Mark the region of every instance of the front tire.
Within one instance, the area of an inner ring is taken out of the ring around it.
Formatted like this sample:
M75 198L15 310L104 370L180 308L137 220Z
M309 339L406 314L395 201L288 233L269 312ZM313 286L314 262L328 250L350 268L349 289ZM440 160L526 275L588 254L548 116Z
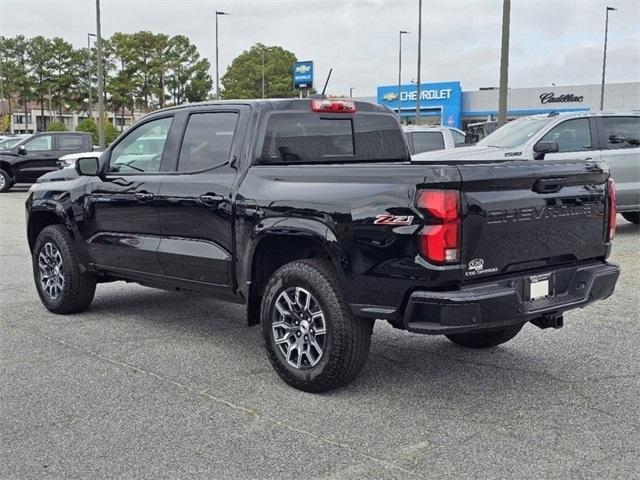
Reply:
M350 382L363 368L369 352L373 321L354 318L346 301L335 272L329 263L321 260L301 260L286 264L275 272L267 283L261 307L261 327L266 350L272 366L285 382L297 389L309 392L321 392L337 388Z
M495 330L445 335L448 339L457 345L468 348L477 349L482 349L494 347L507 342L514 338L520 331L524 324L520 324Z
M626 220L634 224L639 224L640 222L640 212L621 212L621 214L625 220Z
M5 170L1 169L0 170L0 193L3 193L11 189L13 185L13 180L11 176Z
M43 229L38 236L33 251L33 273L37 291L42 302L49 311L58 314L67 314L80 312L88 308L94 297L96 285L95 277L81 273L79 260L74 248L72 239L66 228L61 225L52 225Z

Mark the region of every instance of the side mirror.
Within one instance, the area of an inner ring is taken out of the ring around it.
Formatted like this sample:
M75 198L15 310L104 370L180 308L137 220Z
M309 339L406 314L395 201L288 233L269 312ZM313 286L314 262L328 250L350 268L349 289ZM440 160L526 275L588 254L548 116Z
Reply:
M555 141L540 141L535 145L533 149L535 153L535 160L543 160L546 154L559 152L559 144Z
M19 146L18 149L18 154L22 155L26 155L27 151L25 146Z
M84 157L76 160L75 167L77 173L82 176L98 176L100 169L99 159L95 157Z

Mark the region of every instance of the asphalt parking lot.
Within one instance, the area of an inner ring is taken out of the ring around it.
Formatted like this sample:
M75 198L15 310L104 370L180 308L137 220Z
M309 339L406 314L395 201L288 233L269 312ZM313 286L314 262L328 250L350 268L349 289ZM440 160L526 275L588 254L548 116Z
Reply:
M281 382L267 361L258 329L246 327L241 307L191 295L158 291L121 282L99 286L91 310L79 315L59 316L48 313L40 303L32 282L30 256L25 238L24 209L27 187L0 196L0 479L61 478L297 478L345 479L396 478L637 478L640 462L640 229L618 217L618 234L611 259L621 264L622 274L616 294L606 301L566 315L564 329L543 331L529 324L512 342L488 351L465 351L442 338L407 334L380 322L375 327L368 364L360 376L345 389L322 395L300 393Z

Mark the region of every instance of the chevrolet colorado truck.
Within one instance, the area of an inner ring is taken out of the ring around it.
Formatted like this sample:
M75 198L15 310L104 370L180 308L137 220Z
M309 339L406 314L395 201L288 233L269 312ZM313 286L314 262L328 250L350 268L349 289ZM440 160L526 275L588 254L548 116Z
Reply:
M612 295L619 273L618 266L607 261L615 231L615 191L604 163L536 163L505 160L477 163L413 164L397 118L388 109L370 103L318 99L229 101L189 105L153 112L127 131L98 158L78 158L76 178L33 184L26 203L28 243L32 253L35 287L46 309L64 315L89 308L98 283L121 280L169 290L191 291L245 304L248 325L260 325L268 357L278 374L293 387L318 393L350 383L366 362L374 320L386 320L397 328L420 334L441 335L466 348L488 348L510 341L528 321L542 328L563 326L563 313Z

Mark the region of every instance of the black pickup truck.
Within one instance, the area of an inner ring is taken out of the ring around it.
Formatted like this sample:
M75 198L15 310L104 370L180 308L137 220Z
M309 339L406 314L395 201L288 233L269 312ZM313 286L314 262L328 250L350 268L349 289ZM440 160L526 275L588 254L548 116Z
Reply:
M260 324L270 362L287 383L306 391L323 391L346 384L358 374L367 358L374 319L385 319L398 328L421 334L445 334L453 343L472 348L488 348L511 340L528 321L542 328L562 326L564 312L612 295L620 268L606 261L615 231L615 192L606 165L580 162L549 163L497 161L493 164L412 164L399 124L389 109L368 103L319 99L202 103L151 113L124 134L99 158L78 159L76 179L34 184L26 202L28 243L33 255L33 272L38 294L49 311L65 314L82 311L91 304L97 283L122 279L163 289L194 291L245 304L249 325Z
M91 134L78 132L41 132L31 136L9 149L0 151L0 193L8 191L16 183L31 183L36 181L40 176L58 169L58 159L62 156L75 153L90 152L92 148L92 139Z

